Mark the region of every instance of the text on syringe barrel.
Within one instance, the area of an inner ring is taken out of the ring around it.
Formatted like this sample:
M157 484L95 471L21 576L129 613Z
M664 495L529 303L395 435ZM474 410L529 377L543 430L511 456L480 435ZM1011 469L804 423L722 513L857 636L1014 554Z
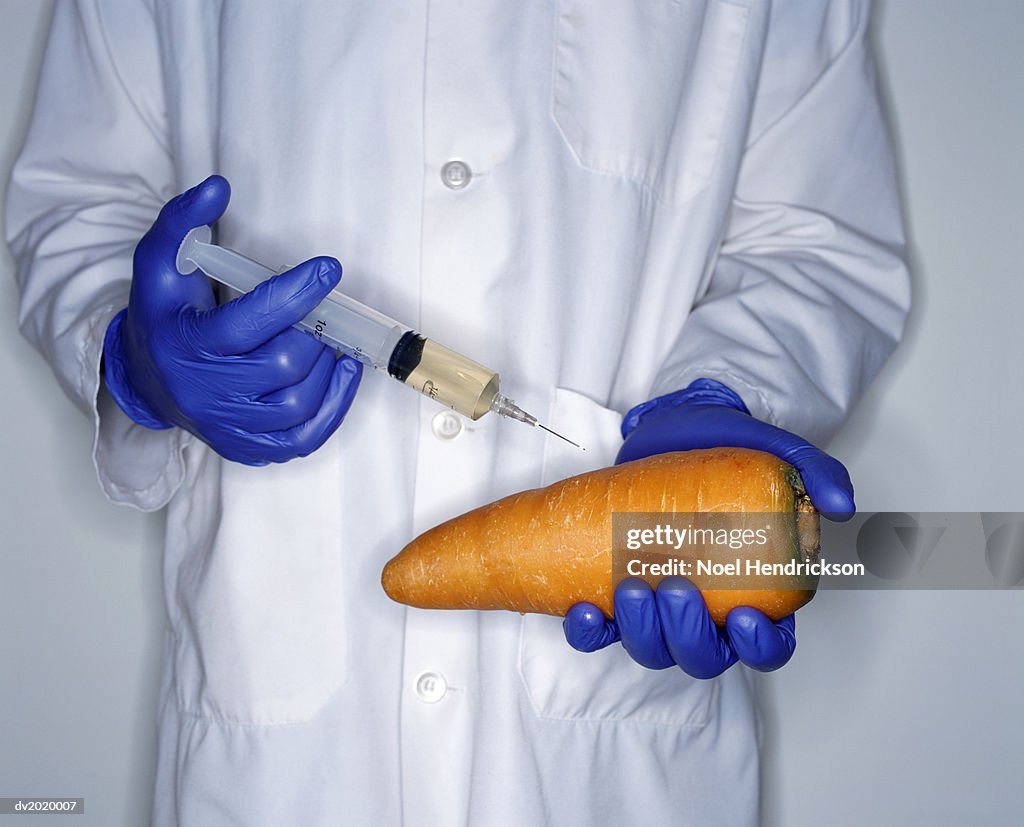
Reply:
M386 371L389 375L441 404L453 409L475 421L488 412L499 388L499 377L496 372L397 323L392 319L338 293L332 293L321 305L302 321L300 325L325 342L370 366Z
M461 413L473 420L477 420L491 409L491 404L499 390L499 374L482 365L412 331L404 334L392 353L388 366L390 375L438 402Z
M368 307L337 292L332 292L318 307L303 319L300 325L328 344L370 366L385 370L392 353L402 336L411 329Z

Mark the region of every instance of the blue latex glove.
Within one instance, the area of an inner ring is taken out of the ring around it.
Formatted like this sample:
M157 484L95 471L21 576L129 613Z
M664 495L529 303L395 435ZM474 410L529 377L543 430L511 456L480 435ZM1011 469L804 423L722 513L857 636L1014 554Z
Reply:
M614 595L614 618L608 621L596 606L582 602L571 607L563 623L567 641L578 651L592 652L619 641L634 660L646 668L659 669L678 666L694 678L715 678L739 660L758 671L773 671L788 662L795 649L795 615L790 615L776 624L760 611L750 607L737 607L728 614L724 630L717 627L708 612L702 594L684 577L665 577L654 592L644 580L628 579L621 582Z
M798 436L752 417L742 399L728 387L714 380L698 379L683 390L648 401L632 409L623 420L622 431L625 440L616 459L616 464L666 452L718 447L741 447L772 453L798 469L814 507L830 520L849 520L855 512L853 487L847 471L839 462Z
M771 671L787 663L795 648L795 618L791 615L775 624L759 610L740 606L730 612L723 630L712 622L701 595L684 577L662 579L655 593L644 581L631 579L621 582L614 596L614 620L606 620L598 608L586 602L572 606L563 623L568 643L580 651L593 652L620 640L629 654L643 666L659 669L677 665L695 678L713 678L738 661L760 671ZM739 396L720 382L700 378L681 391L651 400L629 411L621 427L625 441L615 462L621 463L660 453L715 447L744 447L773 453L798 469L812 502L819 511L833 520L852 518L855 508L852 483L844 466L798 436L753 418Z
M178 249L188 230L215 222L225 212L230 196L228 181L215 175L167 203L135 250L129 306L109 324L104 341L104 381L120 408L138 424L158 430L176 425L193 433L225 458L254 466L285 461L314 452L337 429L351 405L361 377L361 364L348 357L337 358L332 350L293 326L314 309L340 281L341 265L332 258L315 258L275 277L233 301L218 307L209 280L200 272L183 277L174 266Z

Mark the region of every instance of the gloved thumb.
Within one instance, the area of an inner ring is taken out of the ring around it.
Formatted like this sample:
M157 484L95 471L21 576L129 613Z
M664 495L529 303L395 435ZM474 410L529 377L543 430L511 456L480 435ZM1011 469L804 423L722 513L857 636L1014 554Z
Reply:
M226 179L214 174L198 185L167 202L154 223L136 247L134 254L130 312L150 316L185 305L207 307L215 304L209 281L201 274L184 276L178 272L175 262L180 245L186 234L193 228L214 223L226 210L230 197L230 187Z
M230 198L230 186L227 180L219 175L211 175L199 184L166 203L153 227L153 231L174 245L175 254L184 236L193 228L214 223L221 217L228 205Z
M588 653L598 651L621 639L615 620L607 620L597 606L586 602L582 602L572 605L563 619L563 629L567 642L578 651Z

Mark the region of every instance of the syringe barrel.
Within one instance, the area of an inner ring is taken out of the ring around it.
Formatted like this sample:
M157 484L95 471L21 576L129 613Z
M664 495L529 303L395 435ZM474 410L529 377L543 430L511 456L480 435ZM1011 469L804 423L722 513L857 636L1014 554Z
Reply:
M372 367L386 371L391 354L400 339L410 328L338 291L332 291L324 301L298 325L333 347ZM179 271L186 274L198 268L209 277L241 293L249 292L262 282L277 274L273 270L230 249L209 243L210 229L204 226L190 232L181 245L177 261Z
M412 332L410 328L336 291L332 291L328 296L313 312L303 319L300 325L331 346L375 368L387 371L391 354L404 334Z
M473 420L477 420L492 409L492 402L499 394L499 374L432 340L411 331L403 336L390 358L389 373L395 378L444 405L458 411Z
M476 421L493 408L492 404L499 395L499 377L497 373L458 353L418 334L411 328L337 291L333 291L299 325L336 349L388 374L442 404ZM241 293L249 292L262 282L277 274L273 270L232 250L209 243L210 229L204 226L191 231L182 243L177 259L177 270L186 275L197 268L211 278Z

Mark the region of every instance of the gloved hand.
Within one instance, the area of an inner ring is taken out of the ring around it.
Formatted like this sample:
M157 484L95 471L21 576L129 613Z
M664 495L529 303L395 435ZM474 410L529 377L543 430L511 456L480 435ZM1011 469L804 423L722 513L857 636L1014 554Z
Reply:
M619 584L614 597L614 620L608 621L594 605L582 602L570 608L563 625L567 641L579 651L592 652L621 640L625 649L640 665L659 669L677 665L696 678L714 678L738 660L759 671L771 671L787 663L795 648L795 619L792 614L775 624L759 610L739 606L728 614L725 629L719 629L710 618L701 595L684 577L662 579L655 593L642 580L628 579ZM835 520L848 520L855 511L852 483L843 465L796 435L752 418L741 398L726 386L713 380L698 379L684 390L649 401L629 411L621 426L625 440L616 460L616 464L660 453L714 447L744 447L773 453L793 465L800 473L813 504L825 516Z
M194 434L226 458L252 466L285 461L314 452L337 429L351 405L361 377L361 364L350 357L336 358L333 351L308 334L292 327L312 310L340 282L341 266L334 258L315 258L271 279L232 301L218 307L209 281L200 271L183 277L174 265L179 247L188 230L214 222L225 212L231 192L226 179L213 175L193 189L169 201L135 250L129 306L109 324L104 341L104 381L120 408L137 423L157 430L177 425Z
M616 459L616 464L666 452L718 447L741 447L772 453L798 469L814 507L829 519L841 521L850 519L855 511L853 487L847 471L839 462L798 436L752 417L742 399L724 384L708 379L698 379L682 390L645 402L629 411L623 421L622 432L625 439Z
M729 612L724 630L717 627L708 612L701 593L685 577L665 577L654 592L644 580L630 578L621 582L614 594L614 618L608 621L596 606L583 602L571 607L563 622L567 642L579 651L592 652L619 641L634 660L646 668L659 669L677 666L695 678L714 678L738 661L760 671L773 671L788 662L795 649L795 615L790 615L775 624L759 610L749 607L738 607Z

